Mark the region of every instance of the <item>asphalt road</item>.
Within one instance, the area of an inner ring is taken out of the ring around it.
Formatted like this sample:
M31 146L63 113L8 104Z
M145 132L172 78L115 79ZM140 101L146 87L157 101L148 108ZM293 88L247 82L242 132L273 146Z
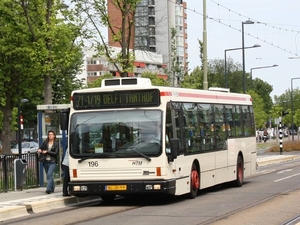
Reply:
M49 211L30 215L16 220L12 220L0 224L24 224L28 225L33 224L70 224L91 225L95 224L108 225L114 224L131 225L172 225L227 224L233 225L238 224L264 224L271 225L284 223L294 217L298 215L300 206L300 185L299 181L300 175L300 159L278 163L260 167L255 175L245 180L245 184L240 188L234 188L229 185L218 186L200 191L196 199L187 199L183 197L167 198L130 198L120 199L111 203L107 203L99 202L98 204L90 206L70 206L60 209L54 209Z

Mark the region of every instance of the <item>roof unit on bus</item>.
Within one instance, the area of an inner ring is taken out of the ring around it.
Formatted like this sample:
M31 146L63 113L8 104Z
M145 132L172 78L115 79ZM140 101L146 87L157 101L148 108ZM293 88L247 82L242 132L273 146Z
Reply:
M102 82L101 87L114 86L126 86L130 85L137 86L152 86L151 80L149 78L145 78L129 77L131 78L125 77L127 78L119 78L107 79L103 79Z
M224 88L214 87L210 87L209 90L210 91L226 92L228 92L229 94L230 90L229 88Z

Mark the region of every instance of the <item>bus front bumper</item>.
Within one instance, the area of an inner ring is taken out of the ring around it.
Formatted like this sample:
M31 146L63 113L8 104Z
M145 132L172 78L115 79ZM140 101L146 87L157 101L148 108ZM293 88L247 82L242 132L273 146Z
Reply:
M92 196L112 194L115 195L123 195L146 194L159 194L157 193L173 195L175 194L175 189L176 179L170 180L150 180L128 181L119 182L113 181L99 181L69 182L69 194L76 196Z

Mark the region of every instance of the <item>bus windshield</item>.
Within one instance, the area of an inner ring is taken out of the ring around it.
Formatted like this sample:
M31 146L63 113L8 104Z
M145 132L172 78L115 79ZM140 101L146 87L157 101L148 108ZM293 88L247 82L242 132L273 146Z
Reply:
M119 111L109 111L76 113L72 114L70 125L70 154L76 158L84 157L89 158L96 157L139 157L143 156L147 157L152 156L157 156L161 153L162 147L161 135L162 125L162 112L159 110L135 110Z

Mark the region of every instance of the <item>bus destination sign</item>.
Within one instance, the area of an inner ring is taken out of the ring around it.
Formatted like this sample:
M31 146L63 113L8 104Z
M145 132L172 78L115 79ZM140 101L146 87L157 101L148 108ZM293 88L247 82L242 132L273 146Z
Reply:
M100 92L76 93L74 93L73 98L73 106L75 110L86 109L94 109L115 108L134 107L143 106L147 106L151 107L160 105L160 94L158 89L150 89L146 90L124 91Z

